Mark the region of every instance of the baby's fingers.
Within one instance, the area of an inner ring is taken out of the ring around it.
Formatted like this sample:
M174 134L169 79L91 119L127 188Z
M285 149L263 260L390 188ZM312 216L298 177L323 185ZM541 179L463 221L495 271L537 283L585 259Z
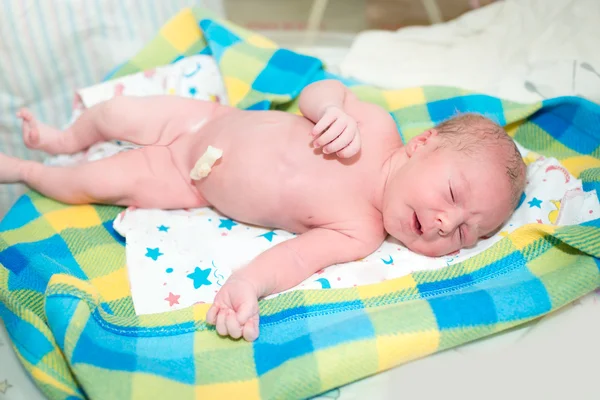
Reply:
M218 314L217 316L216 325L216 329L219 335L224 336L226 336L228 333L226 322L226 318L227 310L225 309L221 309Z
M242 326L249 320L259 312L258 307L258 301L246 301L238 308L237 313L237 319L238 323Z
M242 336L242 326L238 322L236 315L236 313L231 310L228 310L226 316L225 322L228 333L232 338L237 339Z
M338 119L319 137L313 141L313 147L318 148L326 145L333 141L346 129L347 125L344 121Z
M337 118L336 114L330 113L326 113L317 123L313 128L311 133L313 137L315 137L319 135L325 131L328 127L334 123Z
M211 325L215 325L216 323L217 317L219 310L219 306L215 304L213 304L209 309L206 315L206 322Z
M361 147L361 142L360 135L356 134L352 140L349 145L338 151L337 152L337 156L340 158L348 158L352 157L358 153L360 151Z
M256 315L247 321L243 328L243 336L246 341L251 342L255 341L259 335L259 317L260 316Z
M328 154L335 153L345 148L351 143L354 138L356 134L356 130L352 126L348 126L340 135L328 144L323 148L323 153Z

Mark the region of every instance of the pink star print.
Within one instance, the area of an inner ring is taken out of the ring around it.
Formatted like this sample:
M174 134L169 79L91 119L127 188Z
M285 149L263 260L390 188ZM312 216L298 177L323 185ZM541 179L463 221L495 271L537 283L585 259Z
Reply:
M171 307L176 304L179 304L179 301L180 295L174 295L173 293L169 292L169 296L164 299L164 300L169 302L169 306Z
M121 83L119 83L115 85L114 90L114 95L117 96L123 95L124 90L125 86Z

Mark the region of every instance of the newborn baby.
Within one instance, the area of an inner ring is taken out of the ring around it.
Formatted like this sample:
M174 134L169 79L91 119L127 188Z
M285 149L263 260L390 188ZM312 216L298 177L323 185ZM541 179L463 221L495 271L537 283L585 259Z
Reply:
M293 287L319 270L332 265L362 258L379 248L388 233L415 252L430 256L441 256L472 245L501 226L515 208L524 186L525 166L514 143L501 127L481 116L468 114L453 118L403 144L392 116L381 107L360 101L341 83L329 80L311 84L300 95L301 116L278 111L245 111L204 101L168 96L144 97L118 97L88 109L65 132L38 123L26 109L17 114L23 121L23 135L26 146L53 154L79 152L97 142L119 139L144 146L101 160L70 167L53 167L0 154L0 183L22 182L52 199L71 204L100 203L147 208L173 209L211 206L231 218L246 223L295 232L299 236L272 247L232 274L218 293L205 319L222 335L254 341L258 336L258 299ZM210 146L223 151L206 177L190 177L190 172Z

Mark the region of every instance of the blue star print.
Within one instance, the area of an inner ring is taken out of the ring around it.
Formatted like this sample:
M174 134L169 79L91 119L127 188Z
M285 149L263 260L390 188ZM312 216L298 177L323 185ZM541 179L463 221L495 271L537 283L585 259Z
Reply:
M541 209L541 205L542 201L534 197L531 201L528 202L530 208L537 207Z
M260 235L259 236L259 237L263 237L269 241L270 242L272 242L274 236L277 235L274 231L273 231Z
M157 227L159 232L169 232L167 231L171 228L170 227L162 225Z
M521 206L524 201L526 197L525 193L522 193L520 199L516 208L519 208Z
M197 89L194 87L190 87L189 89L189 93L191 96L195 96L196 92L197 94Z
M155 261L157 260L159 256L163 255L163 253L160 253L159 248L147 248L147 253L144 255L154 260Z
M382 260L384 264L389 265L393 264L393 259L391 255L390 255L388 260L386 260L382 258L380 259Z
M220 223L219 228L224 228L228 230L231 230L233 226L239 225L236 222L230 219L220 219Z
M196 267L193 273L187 275L187 277L193 280L194 288L197 289L201 287L203 285L210 285L213 283L207 279L210 274L211 270L211 268L203 269L205 270L198 268L200 267Z

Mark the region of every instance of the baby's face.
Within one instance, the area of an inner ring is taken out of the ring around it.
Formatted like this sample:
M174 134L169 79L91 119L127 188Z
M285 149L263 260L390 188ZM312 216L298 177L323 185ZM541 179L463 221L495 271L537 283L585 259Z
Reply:
M383 214L386 231L401 242L411 250L429 256L442 256L453 252L461 248L473 246L481 237L491 234L508 218L512 211L509 182L504 168L498 160L492 160L493 156L467 156L456 150L435 146L429 142L429 149L425 145L417 151L398 169L388 183L384 197Z

